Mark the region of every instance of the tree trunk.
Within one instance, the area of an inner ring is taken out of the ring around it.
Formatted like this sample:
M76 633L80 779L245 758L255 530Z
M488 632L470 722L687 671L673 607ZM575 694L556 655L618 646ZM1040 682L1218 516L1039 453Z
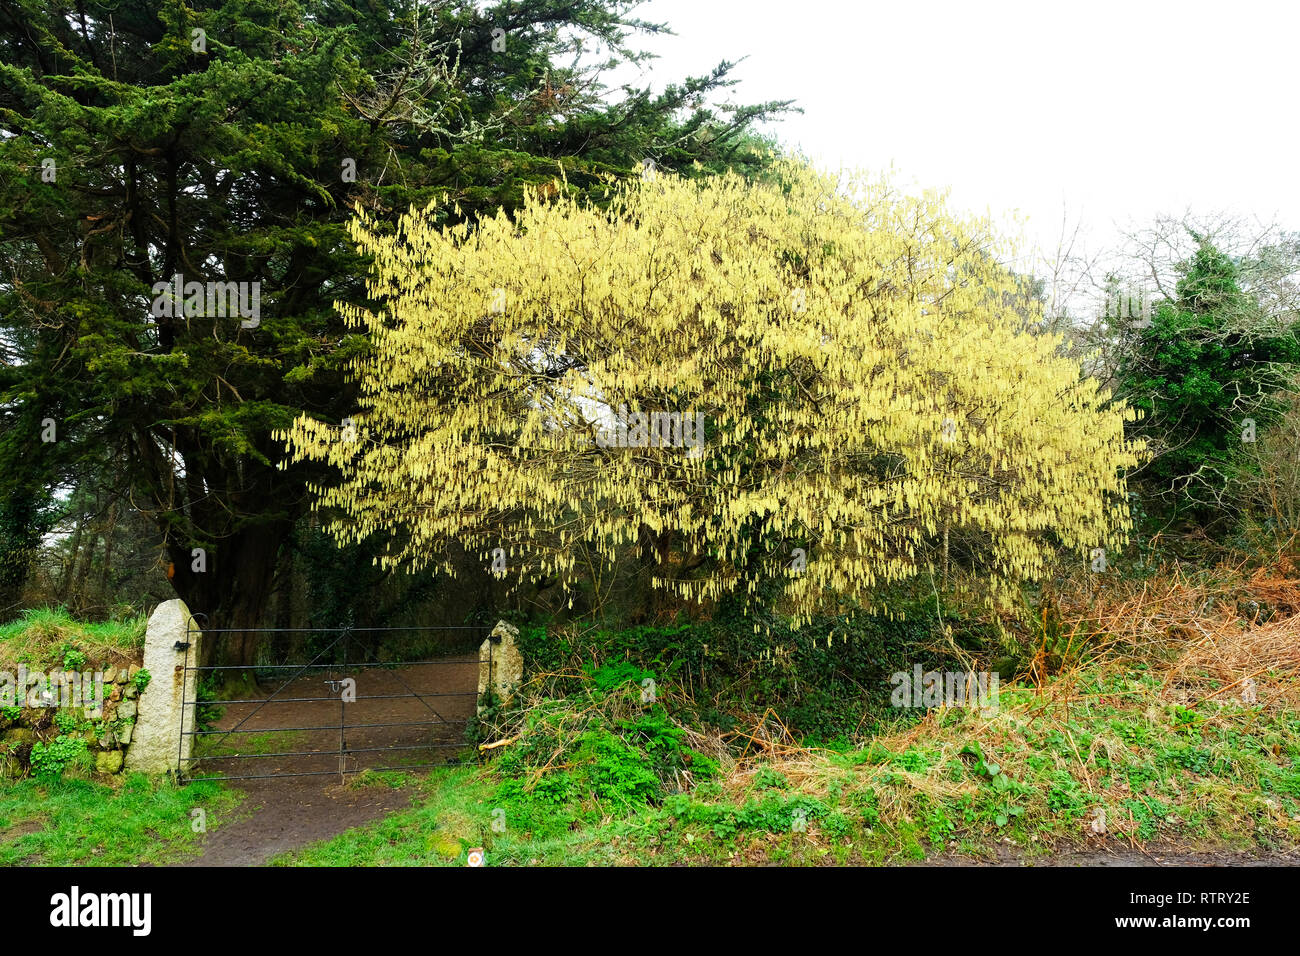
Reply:
M69 548L69 558L63 569L62 579L60 583L60 599L62 604L70 607L75 570L80 555L85 521L84 514L77 519L72 539Z
M115 498L111 503L104 533L104 549L103 566L100 573L99 588L99 598L106 616L111 610L112 606L111 579L111 573L114 539L119 513L119 503Z
M253 665L263 636L252 629L272 627L274 623L267 601L271 593L280 550L290 526L282 521L248 526L222 541L220 549L205 553L206 567L197 571L192 553L176 543L169 545L169 555L175 566L173 586L192 612L206 614L206 626L215 630L204 643L201 665Z
M93 559L93 555L97 542L97 528L95 524L91 524L89 528L89 539L84 541L80 556L80 563L78 564L78 556L74 554L74 579L69 604L69 612L75 617L81 617L87 606L86 584Z

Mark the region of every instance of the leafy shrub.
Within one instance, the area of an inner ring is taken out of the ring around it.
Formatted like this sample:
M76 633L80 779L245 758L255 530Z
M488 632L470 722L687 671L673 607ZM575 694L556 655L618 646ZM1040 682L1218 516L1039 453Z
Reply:
M60 650L61 657L64 670L75 671L80 670L86 663L87 658L83 652L78 649L73 645L64 643Z
M69 763L76 761L85 762L90 757L85 739L79 736L61 734L50 743L36 742L32 745L30 761L33 774L38 777L50 779L60 777Z
M584 735L575 759L585 765L583 774L598 799L612 801L624 808L643 805L661 796L661 781L647 766L642 752L607 731L594 731Z
M588 670L597 689L604 693L630 683L639 686L647 679L653 680L655 675L651 671L645 670L627 661L619 661L595 667Z
M64 710L57 710L53 716L53 722L63 734L70 734L86 726L86 722L79 719L72 714Z
M727 731L737 728L737 715L752 715L770 707L786 727L810 746L877 730L914 717L890 707L891 673L922 663L926 669L954 669L956 661L925 649L943 626L951 627L954 642L968 652L1000 645L996 627L945 608L940 622L932 594L925 602L901 592L894 604L901 617L894 619L866 615L819 616L805 626L795 626L776 615L758 620L724 604L711 621L581 632L530 626L521 627L518 645L530 674L563 675L549 678L548 694L554 697L582 693L585 683L604 693L651 678L686 689L688 701L678 705L679 717ZM766 632L755 634L756 621Z

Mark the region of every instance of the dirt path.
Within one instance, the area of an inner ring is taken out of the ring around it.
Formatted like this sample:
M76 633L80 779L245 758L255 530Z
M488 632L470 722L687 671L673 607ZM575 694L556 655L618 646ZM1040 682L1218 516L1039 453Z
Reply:
M379 768L426 767L442 764L464 747L464 728L476 709L478 660L449 659L390 667L360 667L310 673L278 687L269 684L248 692L250 703L224 704L213 724L196 738L194 753L201 760L188 775L195 780L206 775L323 774L321 779L332 780L340 767L340 751L347 750L341 765L349 772ZM356 701L343 705L335 679L353 677Z
M219 774L247 795L237 810L238 818L213 829L203 840L201 855L184 866L258 866L278 854L332 837L410 806L418 788L395 789L380 783L358 788L352 774L363 769L428 767L454 760L465 747L464 728L476 708L479 661L460 655L392 666L358 664L310 670L281 686L268 684L240 692L249 702L221 704L211 725L196 740L191 779ZM356 700L343 705L336 679L353 677ZM339 769L347 770L351 785L340 780ZM239 775L252 775L254 779L232 779Z
M328 838L396 811L408 808L417 792L415 787L395 789L381 783L359 788L339 783L336 777L310 777L299 779L248 780L233 784L248 794L238 810L242 817L206 833L200 857L181 864L185 866L259 866L277 854Z
M995 867L1035 866L1040 867L1249 867L1300 866L1300 850L1293 849L1270 852L1245 851L1232 849L1196 849L1170 844L1153 844L1139 850L1126 845L1106 846L1086 846L1062 850L1046 856L1029 856L1015 848L1001 847L987 859L976 859L955 854L942 854L914 864L918 866Z

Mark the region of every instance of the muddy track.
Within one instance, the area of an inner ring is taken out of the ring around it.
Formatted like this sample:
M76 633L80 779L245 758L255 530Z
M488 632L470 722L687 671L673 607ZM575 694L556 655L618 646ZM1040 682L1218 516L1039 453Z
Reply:
M205 834L200 856L180 864L184 866L260 866L278 854L329 838L397 811L409 808L417 792L415 787L395 789L379 783L363 787L338 782L338 778L313 777L285 780L249 780L230 785L245 792L247 796L236 811L241 816Z
M419 787L394 788L379 782L357 787L356 771L381 768L429 767L457 760L466 748L464 727L475 711L479 662L460 656L424 663L319 671L300 676L281 686L264 685L252 691L248 702L223 705L197 742L190 777L250 775L255 779L232 779L226 784L247 794L231 819L204 836L199 857L183 863L187 866L258 866L281 853L329 838L411 806ZM343 705L329 681L348 675L355 679L356 701Z
M979 859L956 854L943 854L912 864L918 866L1001 867L1249 867L1300 866L1300 848L1284 849L1273 851L1249 851L1233 849L1199 849L1160 842L1138 849L1122 843L1111 846L1087 845L1059 850L1049 855L1028 855L1016 848L1005 846L991 852L987 858Z

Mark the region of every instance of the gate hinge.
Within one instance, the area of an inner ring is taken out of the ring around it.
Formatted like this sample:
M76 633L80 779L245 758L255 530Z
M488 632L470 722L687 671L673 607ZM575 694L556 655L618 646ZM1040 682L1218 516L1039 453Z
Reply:
M174 645L174 649L178 651L184 651L189 649L191 645L189 642L177 641Z

